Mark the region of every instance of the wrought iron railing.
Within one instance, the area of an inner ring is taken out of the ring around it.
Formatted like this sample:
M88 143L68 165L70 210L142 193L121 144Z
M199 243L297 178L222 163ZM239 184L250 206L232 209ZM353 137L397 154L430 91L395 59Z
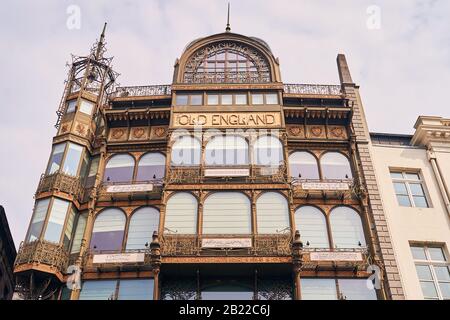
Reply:
M290 178L293 193L294 197L304 197L315 198L319 197L334 198L358 198L361 194L361 189L355 179L312 179Z
M43 240L36 240L28 243L22 242L20 245L16 258L15 263L15 267L26 264L41 264L53 267L59 272L65 272L68 265L69 255L65 248L61 245L53 243Z
M247 183L287 183L287 168L285 164L277 166L245 165L227 166L226 165L220 166L186 166L170 167L166 181L168 184L193 183L223 183L224 181L228 182Z
M272 234L248 235L186 235L165 233L161 239L161 255L163 256L290 256L292 253L291 247L292 239L290 232L282 232L284 233ZM203 241L208 239L219 239L219 241L227 240L246 239L251 241L251 245L247 247L238 247L231 245L229 246L225 244L221 247L207 247L203 246Z
M39 183L36 193L37 194L44 192L55 191L59 191L64 192L75 197L77 200L81 200L83 195L83 186L79 177L72 176L65 173L61 171L58 171L51 174L42 174Z
M114 98L129 97L150 96L154 96L171 95L171 85L151 85L147 86L135 86L121 87L117 87L115 91L110 94L109 98L114 99Z
M284 93L289 94L298 94L321 95L342 95L342 90L340 85L327 85L307 84L284 84Z
M223 72L206 72L194 73L190 72L185 74L184 83L196 83L200 84L209 83L265 83L270 82L270 75L269 71L225 71Z

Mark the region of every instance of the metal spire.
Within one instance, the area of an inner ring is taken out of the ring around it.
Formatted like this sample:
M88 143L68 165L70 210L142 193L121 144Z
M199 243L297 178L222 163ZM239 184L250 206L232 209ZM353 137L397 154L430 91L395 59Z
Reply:
M228 3L227 21L226 30L226 32L230 32L231 31L230 22L230 3Z
M101 54L102 54L103 48L105 44L104 42L105 36L105 34L107 23L105 22L101 35L99 41L97 45L96 53L95 54L95 58L98 59L99 59Z

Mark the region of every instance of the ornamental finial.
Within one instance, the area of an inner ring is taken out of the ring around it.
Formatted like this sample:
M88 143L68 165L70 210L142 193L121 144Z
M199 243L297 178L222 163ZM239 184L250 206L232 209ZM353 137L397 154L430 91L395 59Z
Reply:
M226 32L230 32L231 31L230 22L230 3L228 3L227 19Z

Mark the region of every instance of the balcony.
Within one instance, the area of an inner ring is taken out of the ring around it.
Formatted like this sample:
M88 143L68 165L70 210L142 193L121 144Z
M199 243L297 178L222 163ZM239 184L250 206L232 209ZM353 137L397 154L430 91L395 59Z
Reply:
M128 182L106 182L101 185L99 190L98 199L100 201L139 200L160 199L162 194L163 187L163 183L162 179L154 179L156 180L138 182L140 181Z
M86 252L83 261L83 270L86 272L97 272L120 271L152 270L152 258L150 249L143 249L141 250L106 251L101 251L91 250Z
M41 240L35 240L35 241L27 243L22 242L19 248L15 262L15 273L22 272L31 269L36 269L41 271L55 274L60 278L62 278L62 274L65 272L68 265L69 255L62 245L57 244Z
M139 86L117 87L116 91L112 92L109 98L112 99L118 98L135 97L159 96L171 96L171 85L151 85L147 86Z
M330 271L340 269L338 270L366 271L367 267L372 264L370 255L366 247L359 248L336 248L332 249L326 248L327 249L317 248L303 248L302 255L302 271Z
M342 89L340 85L327 85L305 84L284 84L284 94L305 95L342 95Z
M361 191L357 183L353 179L335 180L322 180L300 179L292 179L291 181L292 189L294 197L304 199L335 199L339 200L358 199Z
M272 167L253 165L231 166L212 166L182 167L170 167L167 180L167 184L221 184L225 182L240 183L287 183L287 170L284 164L277 167Z
M270 257L290 257L292 253L291 247L292 237L290 233L279 233L281 234L259 235L189 235L166 234L162 237L161 246L161 256L172 257L190 257L201 256L205 257L224 256L234 257L245 256L249 257L253 256Z
M54 191L67 193L72 196L76 199L81 201L83 194L83 187L79 177L72 176L59 171L48 175L42 173L36 193L36 195L45 192L50 192Z

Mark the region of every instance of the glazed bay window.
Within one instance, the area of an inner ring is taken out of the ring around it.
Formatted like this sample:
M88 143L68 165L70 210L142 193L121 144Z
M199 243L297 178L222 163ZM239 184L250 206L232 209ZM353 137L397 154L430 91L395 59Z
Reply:
M71 100L67 102L66 114L67 114L75 112L76 109L77 99L73 99L75 100Z
M83 99L81 99L79 109L79 111L88 115L92 115L92 114L94 107L94 103L91 102Z
M64 173L69 175L76 176L82 173L85 173L87 164L89 157L85 148L77 144L71 142L54 145L52 151L49 163L47 167L46 173L51 174L57 172L61 168Z
M45 199L36 201L34 212L29 229L27 238L27 242L30 242L39 239L42 230L44 225L48 208L50 202L50 198Z
M399 171L391 171L391 176L393 183L397 199L400 206L407 207L411 207L428 208L429 204L425 192L424 184L419 173L415 173Z
M437 246L415 245L415 244L410 247L415 264L417 273L425 300L446 300L450 299L450 265L443 247Z
M86 226L88 213L84 212L84 213L80 214L77 220L75 232L73 237L73 241L70 253L72 254L80 252L82 240L83 238Z

